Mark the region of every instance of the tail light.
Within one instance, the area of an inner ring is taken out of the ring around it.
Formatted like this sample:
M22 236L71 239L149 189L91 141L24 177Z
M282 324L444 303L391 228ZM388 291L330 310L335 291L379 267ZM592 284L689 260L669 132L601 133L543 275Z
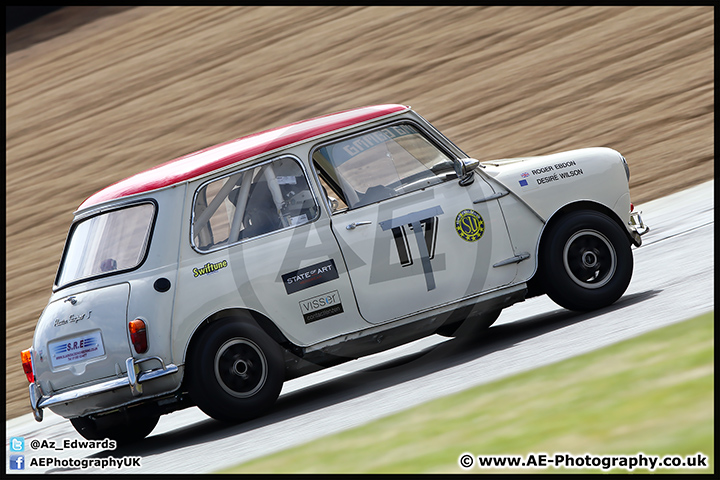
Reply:
M630 207L630 212L633 212L634 210L634 206L631 202Z
M31 349L21 351L21 357L23 369L29 382L34 384L34 374L32 366L32 354Z
M137 353L145 353L148 347L147 340L147 330L145 322L141 319L136 319L128 323L129 332L132 344Z

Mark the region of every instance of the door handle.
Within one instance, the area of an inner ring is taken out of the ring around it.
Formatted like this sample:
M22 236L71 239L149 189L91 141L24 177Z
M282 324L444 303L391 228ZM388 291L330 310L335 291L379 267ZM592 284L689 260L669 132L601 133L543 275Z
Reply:
M354 222L346 226L346 229L349 230L355 229L358 226L364 225L368 225L372 223L371 221L357 221L359 222Z

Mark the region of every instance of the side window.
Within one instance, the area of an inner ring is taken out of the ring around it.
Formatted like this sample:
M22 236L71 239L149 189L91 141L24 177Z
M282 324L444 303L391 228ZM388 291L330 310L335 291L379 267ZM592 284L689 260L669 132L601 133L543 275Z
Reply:
M326 193L338 195L340 205L345 204L349 208L356 208L430 186L456 177L453 160L433 144L415 127L409 124L398 124L377 129L360 135L347 138L321 147L314 151L312 157L321 179L332 191Z
M197 250L204 252L261 235L314 220L319 212L315 199L311 192L305 175L298 161L290 157L282 157L273 161L238 172L203 185L196 193L193 208L192 236L194 245Z
M80 221L73 226L69 235L56 280L56 285L61 286L77 280L103 274L135 268L141 264L147 251L154 220L156 207L150 203L142 203L100 214Z

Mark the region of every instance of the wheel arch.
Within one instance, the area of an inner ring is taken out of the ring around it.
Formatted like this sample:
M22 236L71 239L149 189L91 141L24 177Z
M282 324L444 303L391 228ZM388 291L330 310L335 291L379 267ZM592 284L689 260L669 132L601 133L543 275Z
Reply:
M547 235L560 220L571 213L579 211L595 211L603 214L614 221L625 233L631 245L633 240L622 221L612 209L603 204L588 200L580 200L564 205L553 213L547 220L540 233L539 240L536 246L537 267L533 275L528 281L528 293L526 298L529 298L541 295L545 293L543 286L540 257Z
M213 314L198 325L188 342L182 389L186 391L191 402L212 418L231 423L248 420L264 414L275 402L282 388L286 373L286 354L287 350L285 337L266 316L241 308L230 308ZM237 344L243 344L252 353L241 353L237 350L225 359L240 355L238 361L243 367L243 371L235 370L235 365L230 369L218 370L219 355L223 355Z
M283 348L294 352L298 347L291 342L282 332L273 321L263 314L259 312L248 309L240 308L229 308L216 312L201 322L190 337L184 352L183 363L187 362L193 353L199 339L207 329L213 328L221 322L235 322L251 324L261 329L273 340Z

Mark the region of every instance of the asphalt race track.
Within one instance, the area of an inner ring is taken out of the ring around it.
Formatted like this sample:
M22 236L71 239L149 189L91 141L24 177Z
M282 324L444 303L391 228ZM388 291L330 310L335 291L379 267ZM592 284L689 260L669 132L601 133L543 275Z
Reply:
M634 250L635 268L633 279L627 292L615 305L596 312L579 314L560 309L546 297L534 298L505 310L483 341L473 342L434 336L376 355L288 382L274 410L268 416L235 426L227 426L208 418L195 407L162 417L154 432L141 443L112 451L64 450L30 450L29 445L35 440L81 439L69 422L45 410L45 422L36 423L30 414L6 422L6 452L11 437L24 437L26 466L33 457L80 458L140 456L142 468L122 470L127 473L199 473L210 472L368 422L429 400L503 377L575 356L714 309L714 180L685 191L639 206L651 231L643 237L643 246ZM64 472L101 472L97 469L25 468L25 473Z

